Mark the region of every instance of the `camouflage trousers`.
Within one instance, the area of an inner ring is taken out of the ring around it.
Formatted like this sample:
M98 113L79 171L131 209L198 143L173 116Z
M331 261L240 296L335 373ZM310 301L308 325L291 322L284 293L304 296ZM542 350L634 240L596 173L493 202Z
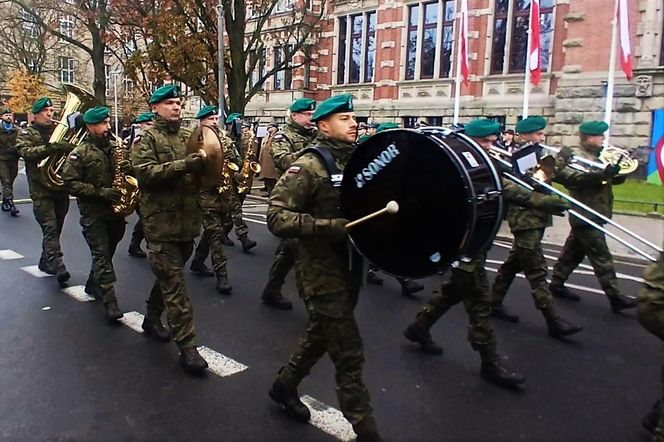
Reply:
M134 226L131 237L131 244L135 246L139 246L144 239L144 233L142 220L139 208L137 206L136 211L138 216L138 220Z
M298 245L297 240L293 238L281 239L275 253L275 257L268 276L268 281L264 290L263 294L267 296L280 294L288 272L294 267L297 273L296 263L298 252ZM296 277L296 284L301 298L303 295L303 289L300 283L300 278Z
M147 244L149 264L156 278L147 303L147 318L152 319L160 318L164 310L173 340L181 350L187 347L195 345L195 334L194 329L193 306L186 290L183 269L193 250L193 241L175 242L165 242L151 241Z
M461 264L456 268L452 269L450 279L443 283L439 291L435 292L431 300L422 308L417 317L416 323L423 328L429 329L452 307L462 301L469 317L468 339L475 350L488 347L495 347L496 339L490 324L491 297L487 275L484 266L486 259L486 253L470 262Z
M224 230L222 226L222 220L224 216L221 212L213 210L202 210L202 222L203 232L194 254L194 260L204 262L211 250L211 259L214 271L217 277L227 276L227 258L224 252L222 243L224 236Z
M33 210L35 217L41 228L43 234L42 249L42 260L51 265L57 266L62 264L62 253L60 245L60 238L65 218L69 208L69 195L59 196L53 198L45 197L33 199Z
M607 246L604 233L590 226L573 226L553 270L551 285L556 286L562 286L571 274L583 260L587 256L602 288L608 297L615 297L620 295L617 278L611 254Z
M223 227L225 235L229 235L234 226L237 237L240 238L248 235L249 229L242 217L242 206L247 194L239 194L234 188L227 197L229 210L225 214L223 221Z
M90 249L92 258L92 264L90 274L88 280L92 282L95 287L99 289L104 303L116 301L115 294L112 287L116 280L113 264L112 260L118 244L122 239L124 235L126 222L121 218L100 220L92 219L81 220L81 225L83 229L83 235Z
M341 411L347 420L354 424L373 414L369 392L362 379L362 373L364 361L363 345L353 311L357 302L357 293L342 292L333 294L321 295L306 298L305 303L309 317L306 332L300 339L298 347L291 356L287 365L280 371L279 378L288 387L297 387L304 377L308 375L312 367L327 353L335 366L336 391Z
M517 232L513 232L514 240L507 259L500 267L492 287L492 304L497 305L502 303L517 273L523 272L530 285L536 307L540 310L548 310L553 304L553 298L548 288L547 275L547 264L542 249L541 242L545 229L532 229Z
M13 185L18 173L18 159L14 160L0 160L0 182L2 193L2 199L8 199L13 198Z

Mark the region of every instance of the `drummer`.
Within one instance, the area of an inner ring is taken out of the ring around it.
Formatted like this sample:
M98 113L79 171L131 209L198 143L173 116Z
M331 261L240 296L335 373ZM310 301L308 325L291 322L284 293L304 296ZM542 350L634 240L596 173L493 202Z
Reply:
M487 380L500 386L515 387L524 382L524 377L505 362L498 354L496 338L490 325L490 304L491 300L487 276L484 267L488 249L480 251L474 256L453 263L451 278L443 283L440 289L418 314L415 321L405 329L404 335L407 339L420 345L423 352L434 355L441 355L444 349L431 338L430 329L444 313L459 302L463 302L469 318L468 338L473 348L480 353L481 361L481 376ZM534 200L530 192L512 185L504 184L503 198L512 203L527 206L537 205L541 210L558 213L568 208L567 204L557 198L547 196ZM465 127L464 132L487 151L496 141L500 127L499 123L486 119L471 120Z

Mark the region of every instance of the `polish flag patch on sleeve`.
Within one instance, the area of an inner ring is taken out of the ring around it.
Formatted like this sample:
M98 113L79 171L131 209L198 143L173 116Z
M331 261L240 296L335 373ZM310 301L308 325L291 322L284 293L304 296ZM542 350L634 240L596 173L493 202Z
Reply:
M72 160L78 160L79 157L78 156L76 153L72 153L69 155L69 159Z
M301 170L300 166L292 166L286 171L289 173L298 174L300 171Z

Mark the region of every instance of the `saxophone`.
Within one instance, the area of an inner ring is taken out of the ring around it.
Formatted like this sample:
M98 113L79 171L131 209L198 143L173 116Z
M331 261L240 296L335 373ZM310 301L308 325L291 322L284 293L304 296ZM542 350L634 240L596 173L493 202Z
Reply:
M257 145L254 132L250 129L248 129L247 133L245 153L242 166L239 173L239 177L237 181L237 185L238 193L248 193L251 189L254 175L260 173L261 167L255 160L257 153Z
M120 163L125 160L129 149L125 149L122 138L113 135L115 144L113 153L114 161L114 175L112 187L121 191L122 196L120 200L112 204L112 208L113 212L122 217L128 216L134 211L138 201L139 188L137 179L132 176L123 174L120 168ZM132 144L130 140L130 146Z
M221 179L218 189L219 193L225 193L231 190L233 176L238 172L239 168L236 164L230 161L230 155L227 154L232 148L232 140L227 133L223 129L219 131L219 135L222 147L222 151L224 152L224 160L222 164Z

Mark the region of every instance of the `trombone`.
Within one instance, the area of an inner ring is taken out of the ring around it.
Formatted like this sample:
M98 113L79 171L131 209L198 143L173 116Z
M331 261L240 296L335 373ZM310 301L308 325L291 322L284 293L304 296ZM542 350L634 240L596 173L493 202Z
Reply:
M556 194L575 206L611 225L633 238L661 253L664 249L649 241L641 236L591 208L581 202L544 181L536 177L531 177L532 180L540 186ZM577 211L573 209L569 211L570 215L574 216L602 232L650 261L655 262L656 258L651 255L640 248L628 242ZM493 146L489 150L493 158L509 169L513 169L512 163L504 159L503 156L511 157L511 154L500 148ZM511 181L529 190L534 190L533 186L509 172L503 172L503 175ZM602 169L607 165L601 165Z

